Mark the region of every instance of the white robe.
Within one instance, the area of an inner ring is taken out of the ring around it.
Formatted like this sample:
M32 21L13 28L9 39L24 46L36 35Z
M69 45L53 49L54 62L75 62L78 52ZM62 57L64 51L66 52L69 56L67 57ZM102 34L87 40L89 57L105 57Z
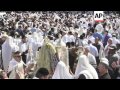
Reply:
M75 37L72 35L68 35L67 40L67 42L75 42Z
M17 38L15 40L14 38L14 42L17 46L21 41L21 39Z
M98 55L98 51L96 47L91 44L89 45L90 49L90 53L94 56L97 57Z
M17 62L14 58L9 62L8 73L14 69L17 65L19 63L23 63L24 65L24 62L23 61L19 62Z
M69 69L65 64L63 61L59 61L57 65L54 73L52 77L52 79L73 79L73 76L69 73Z
M97 65L96 60L96 58L90 53L88 53L88 56L87 56L90 64L94 66L96 66Z
M28 43L24 43L20 42L18 45L20 49L21 54L22 53L25 52L28 48Z
M12 54L15 44L14 45L12 37L8 37L4 43L3 42L2 49L2 57L4 69L7 73L7 71L9 63L12 58Z
M81 74L85 76L86 79L93 79L93 77L88 70L84 70L80 72L79 75L80 77Z
M75 71L75 76L74 76L75 78L79 78L81 72L85 70L87 70L88 72L90 72L89 74L91 75L89 77L91 77L91 78L87 78L87 79L98 79L98 75L95 69L94 68L89 62L88 58L85 55L81 55L79 57L78 63ZM91 77L91 76L93 76ZM94 77L92 78L92 77Z
M67 34L63 36L62 39L63 42L66 43L68 42L67 37L68 39L68 35Z

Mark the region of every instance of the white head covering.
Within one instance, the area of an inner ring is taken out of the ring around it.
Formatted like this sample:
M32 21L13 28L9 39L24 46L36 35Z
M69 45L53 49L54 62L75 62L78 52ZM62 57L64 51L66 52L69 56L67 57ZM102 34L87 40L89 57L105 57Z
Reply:
M69 73L69 69L67 67L64 63L63 61L59 61L57 65L54 73L52 77L52 79L73 79L73 76Z
M81 72L85 70L87 70L91 75L93 77L88 79L98 79L98 75L96 71L92 65L91 66L88 59L85 55L81 55L79 58L77 66L75 73L75 77L78 78ZM86 74L86 75L90 76L87 74Z
M101 62L107 65L108 66L109 66L109 62L107 58L101 58L100 62Z

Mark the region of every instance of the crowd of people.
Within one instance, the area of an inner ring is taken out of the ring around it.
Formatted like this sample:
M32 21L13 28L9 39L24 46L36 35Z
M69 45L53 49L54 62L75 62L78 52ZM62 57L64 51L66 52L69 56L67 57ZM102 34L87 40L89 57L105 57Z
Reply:
M0 16L0 78L3 79L119 79L120 77L120 18L119 13L113 12L104 12L104 20L101 22L96 22L94 19L94 11L84 11L86 12L80 11L38 11L34 12L30 11L20 11L18 12L12 11L10 12L4 12L4 14Z

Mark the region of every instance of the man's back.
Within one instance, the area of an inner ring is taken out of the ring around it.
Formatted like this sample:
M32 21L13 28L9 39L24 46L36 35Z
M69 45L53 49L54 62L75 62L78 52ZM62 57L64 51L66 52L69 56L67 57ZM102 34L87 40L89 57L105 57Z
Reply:
M97 57L98 55L98 51L96 47L91 44L89 45L90 47L90 52L93 56Z

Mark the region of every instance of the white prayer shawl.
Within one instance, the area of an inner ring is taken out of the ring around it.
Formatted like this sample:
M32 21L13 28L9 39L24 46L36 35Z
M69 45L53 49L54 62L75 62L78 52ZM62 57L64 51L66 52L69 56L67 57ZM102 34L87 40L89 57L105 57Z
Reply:
M63 61L59 61L56 67L54 74L53 73L52 79L73 79L73 76L69 73L69 69L68 68L64 63Z
M98 51L96 47L91 44L89 44L90 49L90 53L94 56L97 57L98 55Z
M80 73L85 70L89 70L87 71L90 72L91 76L92 74L93 79L98 79L98 75L95 69L94 68L89 62L88 58L84 55L80 55L79 58L78 62L75 73L75 78L78 78Z
M16 52L20 50L18 45L14 44L13 47L12 52Z
M99 42L100 46L99 55L99 59L106 57L105 56L104 52L104 48L102 42Z
M69 66L69 59L68 48L67 48L65 43L60 39L62 38L59 38L59 40L56 45L56 52L57 50L59 60L63 61L66 65L68 68Z
M67 42L75 42L75 37L72 35L68 35L67 40Z
M17 62L14 58L9 62L8 73L14 69L18 63L25 63L23 61L19 62Z
M112 43L116 45L117 43L118 45L120 41L117 39L115 38L117 37L112 37L113 41Z
M96 63L96 58L90 53L88 53L88 56L87 56L90 64L94 66L98 63Z
M21 39L17 38L15 40L14 38L14 42L17 46L21 41Z
M17 63L14 67L11 73L10 74L9 79L16 79L16 74L19 74L17 75L21 78L19 79L24 79L24 64L21 60L21 62Z
M33 37L30 38L28 44L29 42L28 47L30 51L27 55L27 63L29 61L31 57L34 58L36 58L37 54L38 47L42 46L39 44L42 43L38 41L39 39L37 35L36 34L36 37L34 33Z
M86 79L93 79L93 77L88 70L84 70L80 72L79 75L80 77L81 74L85 76Z
M25 52L28 48L28 43L24 43L20 42L19 45L20 51L21 53Z
M66 46L66 44L61 40L60 42L60 39L56 39L58 40L55 40L55 45L57 46L61 45L62 46Z
M14 46L13 40L12 37L8 37L4 43L3 42L2 49L2 56L4 69L7 73L7 71L9 63L12 58L12 53Z
M14 57L9 63L8 69L8 73L14 69L18 63L15 59L14 61Z
M63 36L62 39L63 42L66 43L68 42L67 37L68 39L68 35L67 34Z

